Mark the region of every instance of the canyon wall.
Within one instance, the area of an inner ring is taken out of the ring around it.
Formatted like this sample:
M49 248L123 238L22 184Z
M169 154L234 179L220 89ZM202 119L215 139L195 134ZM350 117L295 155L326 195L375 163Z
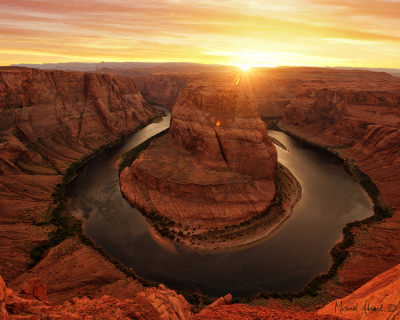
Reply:
M134 77L139 89L143 96L148 102L163 106L171 110L178 98L180 94L189 82L192 81L199 77L192 74L154 74L156 75L146 76Z
M360 70L346 70L315 68L293 67L282 67L278 68L252 68L245 75L251 86L255 104L262 118L277 118L282 117L285 108L299 91L311 88L315 89L332 88L350 88L361 85L365 88L375 90L375 82L385 82L393 80L392 76L386 73ZM135 79L138 87L146 101L158 104L170 109L175 105L180 94L189 83L205 77L217 77L222 75L239 76L243 72L234 68L220 68L211 66L207 68L186 68L182 70L178 68L165 69L161 68L147 69L105 69L100 72L121 75ZM372 83L368 83L372 79Z
M31 262L30 254L33 247L48 240L50 232L54 231L56 227L48 221L53 200L52 196L57 184L61 183L66 168L72 163L91 153L96 149L134 131L159 115L159 111L154 110L146 104L132 79L107 75L56 71L43 71L25 68L1 67L0 72L0 274L16 288L20 285ZM125 275L94 250L75 239L73 242L61 243L55 252L59 252L58 256L47 255L46 260L29 272L44 275L44 281L53 281L49 286L49 298L55 302L79 294L89 294L103 288L125 284L135 292L142 289L138 282L127 280Z
M387 74L358 71L289 68L263 71L249 76L254 79L251 90L255 96L247 95L249 84L227 75L176 76L176 80L163 74L141 81L140 87L151 101L173 108L173 121L169 134L155 141L121 176L121 186L129 201L148 210L162 210L172 219L200 229L237 223L263 210L270 202L274 193L273 175L276 162L276 153L257 114L255 104L264 117L284 115L281 128L304 139L330 149L370 176L380 190L379 200L392 210L394 216L379 223L351 228L355 238L348 257L339 269L337 278L325 285L326 294L336 297L344 297L380 273L400 263L399 229L400 132L400 80ZM138 281L129 278L96 250L86 245L77 237L72 237L47 251L42 260L28 272L31 248L47 240L56 227L48 222L48 208L52 206L54 190L68 166L102 145L114 141L147 123L160 114L145 103L133 79L111 75L9 68L0 68L0 271L10 290L0 277L0 317L42 313L55 318L66 315L78 317L76 310L88 315L118 313L122 317L162 318L163 314L183 314L178 320L189 316L187 303L163 286L146 290ZM318 315L288 310L270 310L264 307L235 306L215 306L194 317L198 319L277 317L281 319L336 319L333 302ZM396 302L399 270L396 266L343 300L349 305L366 300L378 305ZM210 211L203 210L204 203L210 203ZM43 286L36 280L32 282L32 278L42 278ZM43 287L48 291L43 296ZM139 300L132 299L139 294Z
M361 174L361 178L383 207L387 207L394 214L381 222L352 228L355 239L349 250L349 256L339 269L337 282L328 284L330 294L340 297L354 290L375 276L400 262L400 244L398 235L400 230L400 199L399 195L400 167L400 79L384 74L367 74L358 81L339 80L335 83L331 82L324 88L318 89L311 87L302 89L285 109L281 128L308 141L330 149L346 160L350 166L357 168L369 176L372 181ZM378 214L383 215L386 211L378 208Z
M276 150L267 134L265 125L260 119L245 80L241 77L223 76L212 76L192 81L182 92L172 112L172 122L169 134L155 141L127 168L122 172L120 178L121 190L129 202L147 212L156 212L179 224L180 229L208 230L215 227L221 227L238 224L264 212L271 202L275 194L274 176L277 160Z

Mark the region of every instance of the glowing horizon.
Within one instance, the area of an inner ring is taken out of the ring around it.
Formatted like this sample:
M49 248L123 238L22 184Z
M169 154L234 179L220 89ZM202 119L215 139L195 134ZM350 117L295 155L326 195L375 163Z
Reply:
M127 61L150 62L184 62L261 67L292 66L308 66L375 67L400 68L400 29L397 24L400 13L400 0L287 0L283 5L274 1L250 0L245 3L238 0L221 0L217 2L209 0L153 0L141 1L105 0L71 1L29 0L2 0L0 7L0 65L27 63L93 62L123 62Z

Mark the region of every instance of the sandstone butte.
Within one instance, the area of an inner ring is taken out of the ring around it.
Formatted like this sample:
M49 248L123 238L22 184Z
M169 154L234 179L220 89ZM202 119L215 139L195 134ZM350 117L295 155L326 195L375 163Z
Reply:
M182 92L173 108L171 126L168 134L156 140L127 168L123 170L120 176L120 183L123 194L130 203L146 212L155 212L170 219L183 231L190 228L207 231L213 228L237 225L263 213L270 205L275 193L274 175L277 163L277 153L272 141L267 134L266 125L260 118L251 96L246 78L240 75L230 76L204 77L188 84Z
M133 79L111 75L53 71L44 72L31 68L0 68L0 273L6 281L0 280L0 319L39 319L44 317L48 319L97 319L101 318L128 319L166 319L165 315L179 314L188 307L179 296L164 287L144 289L141 283L124 275L117 267L76 237L71 237L49 250L35 267L29 269L31 247L46 240L55 226L44 223L56 184L62 181L61 175L69 165L102 145L116 140L157 116L157 112L145 104ZM394 319L397 313L370 312L367 316L354 312L338 314L334 309L337 302L350 307L355 304L364 305L367 299L371 308L382 305L387 309L392 304L398 304L399 279L399 188L399 102L400 82L398 78L382 73L304 68L279 68L274 70L262 69L251 75L253 90L260 113L264 118L283 115L282 128L316 144L328 147L369 175L380 189L379 198L392 208L393 216L377 224L352 228L354 243L349 250L349 255L333 280L325 284L323 293L340 299L321 309L318 314L306 312L300 308L289 308L240 305L214 305L193 317L195 319L334 319L338 318L359 319ZM160 105L169 100L170 107L187 85L187 81L172 81L176 87L171 91L167 74L162 74L161 93L153 74L142 78L148 85L147 99L157 95Z

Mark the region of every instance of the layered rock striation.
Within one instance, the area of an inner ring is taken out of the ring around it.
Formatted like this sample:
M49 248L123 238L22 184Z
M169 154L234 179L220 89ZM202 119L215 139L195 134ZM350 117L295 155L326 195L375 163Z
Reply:
M221 76L210 78L206 77L194 81L184 89L173 109L171 126L169 134L153 142L132 164L121 173L120 182L122 192L131 204L147 212L155 212L173 221L180 230L194 229L206 231L216 227L232 226L262 214L270 205L275 193L274 177L277 161L276 150L267 134L265 124L260 118L252 100L248 84L244 78Z
M375 203L381 208L376 207L377 215L386 219L377 223L369 223L360 227L354 226L351 231L354 236L354 243L349 249L349 256L338 272L339 282L328 284L330 294L340 297L359 287L376 275L400 263L400 244L398 235L400 230L400 200L398 187L400 179L400 94L400 79L386 74L373 75L371 72L369 77L361 77L345 87L342 81L338 81L335 89L332 83L324 89L308 88L301 90L285 109L281 128L308 141L329 149L344 159L353 170L362 184L366 187Z
M191 311L190 306L183 296L178 294L162 285L157 288L149 288L144 291L125 299L119 299L115 296L103 295L93 298L87 296L79 298L76 297L59 305L54 305L47 300L46 287L39 279L30 279L24 285L24 289L17 291L7 287L0 275L0 319L4 320L23 319L46 319L50 320L67 319L75 320L88 319L123 319L162 320L166 319L173 320L191 320Z
M57 184L61 183L67 167L104 145L117 140L149 122L160 114L145 102L132 79L107 75L75 72L43 71L27 68L1 67L0 72L0 272L13 287L19 287L25 272L31 263L31 252L33 247L47 241L50 233L57 229L49 220L49 214L54 206L52 196ZM58 302L65 298L85 293L90 294L104 287L106 291L115 283L121 282L129 286L136 292L143 287L136 281L128 281L125 275L95 251L75 239L73 244L61 243L59 248L67 250L61 254L66 260L62 263L70 264L72 272L63 271L63 267L54 256L51 262L30 271L45 275L44 279L55 280L49 286L49 300ZM93 267L99 272L87 272L84 266Z

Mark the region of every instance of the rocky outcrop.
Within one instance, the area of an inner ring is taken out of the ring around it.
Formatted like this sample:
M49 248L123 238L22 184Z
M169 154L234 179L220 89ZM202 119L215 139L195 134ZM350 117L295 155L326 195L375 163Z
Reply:
M21 294L27 295L35 299L37 299L41 301L48 301L47 290L47 288L45 284L44 285L40 279L41 278L33 278L23 284L21 288Z
M230 294L228 294L223 297L221 297L203 309L199 314L205 314L209 312L209 310L212 310L220 306L231 305L232 301L232 295Z
M30 254L33 247L47 240L49 232L55 231L54 226L46 224L47 214L52 205L52 194L68 166L104 145L117 140L149 122L160 114L145 102L132 79L100 74L54 71L43 71L25 68L1 67L0 72L0 273L17 288L21 284L17 278L27 269L32 260ZM94 277L82 267L89 255L99 270L108 270L110 263L102 257L96 258L97 252L88 250L90 254L85 253L85 246L78 241L74 246L65 245L69 256L66 260L71 262L70 266L74 273L60 272L54 286L59 286L58 291L49 285L49 299L59 301L73 295L92 294L104 285L112 286L112 280L129 282L122 272L116 277L107 278L110 273L104 272L104 278ZM62 268L50 264L41 269L42 279L57 277ZM136 292L142 287L136 283ZM34 294L41 294L36 287Z
M277 160L276 150L267 134L265 125L259 117L244 79L227 77L206 77L189 84L181 95L172 112L172 122L169 134L155 141L127 168L121 173L120 180L121 190L130 203L149 213L155 212L172 221L180 232L197 229L197 233L219 227L235 225L259 215L269 207L275 192L274 177Z
M0 275L0 319L4 319L6 320L8 318L8 314L6 309L7 301L7 296L8 294L6 285L2 277Z
M60 244L50 249L43 259L33 268L17 277L9 282L10 286L16 290L27 292L37 292L34 295L38 296L40 292L37 287L33 290L26 286L32 282L32 279L40 279L46 287L50 303L59 304L75 297L90 296L88 297L98 298L104 295L111 295L116 298L121 299L134 296L139 292L143 290L143 286L136 280L129 278L114 265L93 249L83 244L76 238L71 238L64 241Z
M159 285L158 288L149 288L135 296L135 303L139 306L139 310L136 314L138 319L158 319L181 320L191 319L191 307L182 295L178 295L172 290L167 289L164 285Z
M19 293L7 288L1 276L0 277L0 320L13 319L46 319L50 320L69 319L74 320L93 319L122 319L161 320L187 320L191 319L191 313L190 306L182 296L162 285L157 288L150 288L129 299L120 299L106 295L99 296L98 298L90 298L86 296L81 298L74 298L59 305L52 305L47 300L45 286L40 279L30 279L27 283L23 284L23 288Z
M399 296L400 288L400 265L398 265L379 275L358 289L348 296L330 303L317 312L322 315L339 315L351 319L357 320L361 319L366 320L373 319L386 320L399 318L400 312Z

